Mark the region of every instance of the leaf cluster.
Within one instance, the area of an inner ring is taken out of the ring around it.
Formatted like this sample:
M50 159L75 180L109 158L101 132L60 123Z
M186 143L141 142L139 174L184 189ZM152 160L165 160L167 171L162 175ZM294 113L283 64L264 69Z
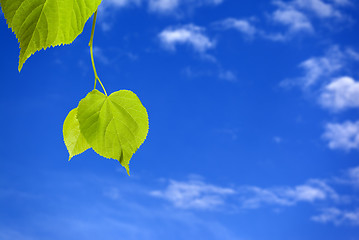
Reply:
M64 122L63 129L64 141L70 155L69 159L91 148L97 153L104 157L118 160L126 169L129 175L129 163L132 156L144 141L147 135L149 126L147 112L138 98L133 92L126 90L117 91L108 96L104 87L96 71L93 55L93 38L98 7L102 0L0 0L0 4L8 25L15 34L20 44L20 53L18 70L21 71L24 63L35 52L49 47L72 43L78 35L82 33L86 21L94 14L91 37L89 44L92 64L95 77L95 87L85 98L81 100L77 108L70 111ZM101 84L104 94L95 89L97 81Z
M64 141L69 153L69 159L76 155L80 154L90 148L100 155L104 157L118 160L126 169L129 175L129 163L132 156L144 141L148 132L149 125L147 112L137 96L133 92L126 90L117 91L107 96L97 90L92 90L85 98L81 100L77 108L71 110L64 122L63 129L63 133Z

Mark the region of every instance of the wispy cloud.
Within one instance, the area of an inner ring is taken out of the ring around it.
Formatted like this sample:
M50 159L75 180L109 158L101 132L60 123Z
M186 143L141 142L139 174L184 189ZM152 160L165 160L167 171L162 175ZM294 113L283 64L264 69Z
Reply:
M279 8L273 12L272 16L272 20L275 22L288 26L289 30L290 33L303 32L313 32L314 30L312 25L308 17L303 13L297 10L297 9L290 5L282 2L276 2L276 4Z
M100 6L98 18L98 22L100 26L103 31L110 31L113 27L114 20L116 16L118 10L122 10L126 8L136 7L141 7L142 5L143 0L107 0L102 2Z
M205 29L201 27L192 24L176 27L170 27L162 31L158 36L163 47L166 49L173 51L176 49L177 45L186 45L191 46L194 50L198 52L203 53L210 49L215 47L215 42L208 37L205 33Z
M235 192L235 190L231 188L225 188L208 184L200 180L191 180L184 182L170 180L168 185L166 189L161 191L162 190L152 191L151 194L152 196L161 198L165 199L169 201L176 207L186 209L213 209L220 206L225 204L225 198L229 195L233 195Z
M171 16L177 18L181 18L192 14L196 8L207 6L217 6L221 4L224 0L106 0L100 5L99 18L99 23L103 31L108 31L112 29L114 20L118 10L121 10L129 8L139 8L148 9L148 12L153 14Z
M220 214L237 213L236 217L241 217L242 212L261 207L278 208L294 207L298 204L304 203L316 209L318 205L322 207L329 205L328 209L339 209L337 206L351 208L341 201L342 196L334 189L336 185L326 180L310 180L302 184L294 186L276 186L269 188L263 188L259 186L222 186L205 180L199 176L192 176L187 181L167 180L161 181L163 189L158 190L151 183L153 179L146 177L145 179L135 178L128 179L118 175L113 177L79 173L73 174L67 173L48 173L47 183L40 187L52 190L42 197L34 199L18 195L15 202L27 202L26 206L18 205L20 211L26 209L26 213L17 224L3 222L0 227L0 238L5 240L10 239L30 240L56 239L98 239L99 234L104 238L109 240L121 238L150 240L155 239L195 239L222 240L241 239L228 226L216 220L218 216L207 218L210 213ZM333 216L324 211L320 214L312 218L315 222L349 224L357 222L358 211L348 211L339 210L330 212ZM348 170L345 176L350 179L357 179L359 170L353 168ZM165 200L171 204L164 207L158 200ZM60 179L67 179L67 184L59 186ZM1 202L8 197L0 196ZM50 198L52 202L50 205L46 204ZM54 205L62 207L54 209ZM89 188L91 191L82 191Z
M267 189L251 186L241 188L241 195L240 193L241 204L243 208L258 208L267 205L288 206L292 206L300 202L307 202L311 203L317 201L322 201L330 199L333 200L339 200L339 195L331 187L321 180L309 180L306 184L300 185L293 187L278 187Z
M299 68L303 70L304 74L300 77L292 79L288 79L281 82L281 85L285 87L290 86L294 86L296 85L306 89L315 85L322 81L326 82L330 79L337 73L344 68L346 63L351 59L346 52L341 50L338 46L332 46L323 56L315 57L311 57L304 61L299 64Z
M344 110L350 108L355 108L359 107L359 83L350 77L341 77L333 80L332 82L325 86L320 96L319 101L322 106L329 109L333 111L339 111Z
M344 193L339 193L344 184L352 186L354 191L359 185L359 166L346 170L346 171L338 177L332 177L325 179L310 179L303 184L292 186L276 186L268 188L263 188L259 186L237 185L238 186L225 187L212 184L199 177L185 181L177 181L173 180L161 181L166 184L163 190L150 191L149 195L156 198L160 198L170 202L175 209L182 209L190 212L194 210L218 211L243 212L243 210L249 211L253 209L266 208L271 208L275 209L284 208L292 208L301 203L309 206L322 213L310 218L314 221L323 223L346 224L358 224L358 211L345 211L339 209L345 207L351 207L355 206L356 199L355 195L348 195L348 190Z
M337 23L348 18L342 11L342 8L350 5L349 1L343 0L334 1L310 0L276 1L271 2L277 7L269 16L269 19L273 22L287 27L287 31L279 33L268 33L264 36L274 41L286 41L298 35L302 35L305 33L314 34L316 30L315 24L318 24L318 27L324 24L327 24L329 20L332 22Z
M165 15L175 15L179 14L179 11L183 9L185 11L204 6L216 6L222 3L224 0L106 0L103 4L107 11L126 7L133 6L139 7L146 3L149 11L153 13Z
M270 2L275 8L270 13L266 14L266 18L262 19L262 25L264 21L267 26L266 29L262 26L255 26L253 19L257 21L261 21L260 17L242 18L228 18L215 23L214 26L221 27L218 29L234 29L241 33L246 37L252 38L256 37L278 42L285 42L299 36L312 35L316 34L318 29L324 27L328 30L328 21L332 24L330 25L342 23L344 21L350 21L350 17L345 15L343 9L351 5L351 2L344 0L331 1L315 0L301 0L285 1L275 0ZM274 26L276 30L272 30Z
M214 26L221 29L225 30L232 29L236 30L240 32L246 36L250 37L254 37L257 33L257 31L256 27L252 24L250 20L242 19L230 18L228 18L221 21L215 23Z
M292 1L274 1L274 4L283 9L292 9L300 12L308 16L320 18L341 18L345 15L341 12L341 8L351 4L350 2L345 0L331 1L315 0L294 0Z
M338 18L342 17L342 15L338 8L338 4L340 6L347 5L342 1L334 1L334 3L331 3L320 0L296 0L292 2L292 6L293 5L301 9L310 11L311 12L318 17L323 18Z
M150 195L157 198L161 198L168 201L176 208L191 210L192 209L208 210L229 209L255 209L267 207L292 207L300 203L315 204L319 202L327 204L342 204L348 202L348 197L340 194L328 183L334 181L323 179L311 179L302 184L295 186L276 186L269 188L263 188L259 186L250 186L244 185L240 186L224 187L211 184L206 182L203 179L197 180L179 181L169 180L163 190L150 191ZM352 175L359 178L359 173L355 172Z
M216 58L216 57L207 52L216 47L216 41L210 38L206 33L206 29L202 27L197 26L193 24L186 24L188 25L176 26L177 27L172 26L168 27L158 34L158 38L160 43L163 48L169 51L176 51L180 45L188 46L197 53L200 59L209 62L215 66L209 69L201 70L196 70L190 67L186 67L182 72L188 77L195 77L214 76L222 80L230 82L237 82L237 77L234 71L223 68Z
M338 208L326 208L328 209L323 209L321 214L312 217L311 219L314 221L322 223L334 223L335 225L348 224L355 225L359 225L359 209L353 210L342 210Z
M121 8L129 6L140 6L142 2L142 0L107 0L103 2L104 7L114 7Z
M336 113L351 108L359 108L359 83L347 74L352 72L351 64L357 64L359 57L359 53L350 48L343 49L338 46L333 46L322 56L311 57L299 64L299 68L303 70L303 75L299 77L285 80L280 83L280 86L287 87L299 86L305 93L310 93L318 104L324 108ZM329 123L325 125L325 132L322 137L328 141L329 148L333 149L350 150L359 148L359 131L358 122L352 122L348 121L343 123Z
M325 127L325 132L323 136L326 141L327 139L329 148L334 149L339 149L347 151L355 149L359 150L359 121L355 122L347 121L343 123L328 123Z
M151 11L163 13L169 13L173 11L178 8L180 4L180 0L149 0L149 8Z
M224 1L222 0L148 0L148 4L150 12L154 12L162 14L170 14L177 13L177 11L181 8L189 8L191 9L207 5L210 6L215 6L220 4Z
M157 202L153 203L154 198L148 195L149 183L149 177L145 181L135 177L127 178L122 175L102 175L87 174L78 172L74 175L68 172L51 173L46 179L46 183L40 183L42 191L42 197L33 199L19 195L15 197L0 196L1 202L20 212L26 212L14 222L4 221L0 223L0 240L29 240L66 239L71 240L80 239L95 240L100 237L109 240L121 239L136 240L181 239L193 239L224 240L241 239L229 227L214 219L207 219L200 215L180 209L164 207ZM208 191L217 194L222 194L227 191L209 187ZM45 191L45 189L56 189L56 191ZM9 213L1 212L2 214L13 214L11 209ZM50 198L52 204L46 204ZM1 186L0 192L4 192Z

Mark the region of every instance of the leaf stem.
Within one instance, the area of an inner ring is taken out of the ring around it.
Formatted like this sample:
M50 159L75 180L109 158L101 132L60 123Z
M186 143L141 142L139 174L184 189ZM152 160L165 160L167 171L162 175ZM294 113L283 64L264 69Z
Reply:
M95 65L93 53L93 41L95 28L97 15L97 9L94 14L93 22L92 27L91 35L89 44L90 50L91 60L94 73L95 77L94 89L96 89L96 85L97 81L99 82L106 96L107 96L107 93L99 77L98 77Z

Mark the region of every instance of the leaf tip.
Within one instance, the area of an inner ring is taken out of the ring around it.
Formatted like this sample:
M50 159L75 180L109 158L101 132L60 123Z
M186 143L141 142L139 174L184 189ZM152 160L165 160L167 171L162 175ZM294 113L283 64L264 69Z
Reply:
M130 170L128 165L126 166L125 166L127 174L129 175L127 176L132 176L130 174Z
M21 72L23 65L22 63L19 63L18 69L19 73Z

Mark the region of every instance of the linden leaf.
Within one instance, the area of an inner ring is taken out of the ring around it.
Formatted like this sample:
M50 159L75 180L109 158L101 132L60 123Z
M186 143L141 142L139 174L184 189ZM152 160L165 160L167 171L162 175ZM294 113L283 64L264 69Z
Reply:
M69 160L74 156L80 154L90 148L90 147L86 140L80 131L79 122L77 119L77 113L78 111L76 107L75 109L71 110L65 120L63 126L63 135L64 141L69 153Z
M11 27L17 38L20 43L19 72L25 61L33 54L37 51L53 46L72 43L75 39L82 31L86 22L96 10L102 0L0 0L0 4L8 24L9 28Z
M147 135L149 126L147 112L137 96L133 92L126 90L117 91L107 96L97 90L92 90L85 98L80 101L78 108L78 113L77 117L79 121L81 132L91 147L100 155L107 158L117 159L126 169L129 175L129 169L128 165L132 156L144 141Z

